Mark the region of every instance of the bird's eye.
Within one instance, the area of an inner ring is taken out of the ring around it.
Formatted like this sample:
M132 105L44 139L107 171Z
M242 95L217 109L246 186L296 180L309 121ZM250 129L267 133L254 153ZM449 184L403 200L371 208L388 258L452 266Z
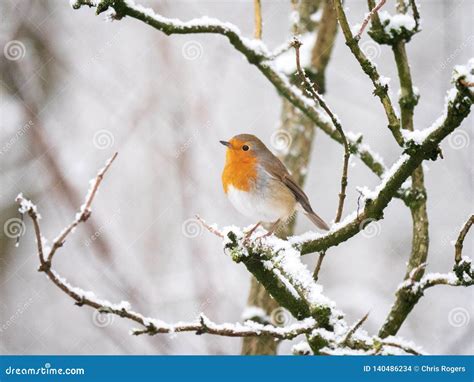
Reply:
M249 150L249 146L247 145L243 145L242 148L243 151L248 151Z

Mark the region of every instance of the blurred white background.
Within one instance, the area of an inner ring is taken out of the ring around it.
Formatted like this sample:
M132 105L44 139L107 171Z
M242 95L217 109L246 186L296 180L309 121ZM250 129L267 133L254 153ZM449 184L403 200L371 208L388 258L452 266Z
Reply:
M235 212L222 191L220 178L225 150L217 141L242 132L254 133L267 143L279 123L281 100L270 83L219 35L188 35L168 37L141 22L129 18L109 23L86 7L74 12L66 1L24 1L4 0L1 4L0 46L3 50L10 41L19 40L25 49L13 60L2 53L0 140L0 350L2 354L235 354L240 352L241 340L189 334L135 337L128 334L134 325L117 317L98 316L88 307L79 308L37 270L38 262L31 223L26 219L26 230L18 248L3 228L9 219L18 218L14 198L20 191L38 204L44 234L51 240L72 220L88 188L88 182L113 152L120 152L94 202L92 219L80 227L56 256L55 269L71 283L116 303L127 299L138 312L170 322L194 320L202 310L215 322L237 322L246 304L250 278L246 270L223 255L220 241L196 225L191 233L188 220L196 214L220 225L247 225L251 223ZM370 333L377 333L394 299L394 292L403 277L410 249L411 223L409 211L399 200L393 200L373 235L361 235L329 251L319 278L327 293L347 315L351 323L371 310L365 326ZM441 114L453 64L465 64L473 54L474 30L472 20L474 2L468 0L420 1L424 28L407 47L415 84L422 95L414 117L417 129L426 128ZM445 159L426 165L431 240L428 271L446 272L452 269L454 251L452 243L473 207L472 115L452 138L442 144ZM391 165L401 153L386 127L384 112L370 84L339 34L327 75L327 100L348 131L364 133L364 140ZM473 354L473 290L440 286L428 290L398 333L434 354ZM318 130L305 187L318 214L330 220L336 210L343 149ZM253 6L251 1L182 1L139 1L166 16L187 19L206 15L235 23L248 38L253 34ZM291 5L289 1L263 1L264 40L272 49L289 38ZM357 186L375 187L379 180L356 158L350 170L346 216L356 208ZM372 56L382 74L391 78L391 92L395 101L398 89L395 65L389 47L376 48ZM351 24L360 23L366 11L365 0L346 1ZM298 219L297 234L312 229L310 221ZM466 239L464 254L472 255L472 239ZM316 256L309 255L304 260L313 268ZM289 353L290 342L280 346L280 353ZM461 321L453 322L452 315L461 315ZM365 33L362 42L371 41Z

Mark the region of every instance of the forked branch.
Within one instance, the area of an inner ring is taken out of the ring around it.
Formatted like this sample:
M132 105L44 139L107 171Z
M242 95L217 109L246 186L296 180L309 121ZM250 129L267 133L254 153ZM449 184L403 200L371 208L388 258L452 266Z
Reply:
M60 289L75 301L77 306L88 306L97 310L102 314L113 314L129 320L141 325L144 329L136 329L131 332L135 335L147 334L152 335L164 333L185 332L205 333L222 336L233 337L270 336L276 339L292 339L302 334L308 334L317 327L317 323L312 317L284 328L261 324L253 322L229 324L216 324L201 313L198 320L194 322L169 324L157 319L147 317L132 310L129 303L123 301L118 304L113 304L107 301L96 298L94 293L85 291L71 285L52 268L53 258L58 249L62 247L67 238L80 223L86 222L92 211L91 206L98 189L106 173L117 156L116 152L106 163L105 167L100 170L97 175L91 182L91 186L83 204L72 223L67 226L54 241L53 245L45 259L42 233L39 223L39 215L35 205L21 194L16 199L21 214L28 213L33 223L40 265L38 270L45 273L48 278Z

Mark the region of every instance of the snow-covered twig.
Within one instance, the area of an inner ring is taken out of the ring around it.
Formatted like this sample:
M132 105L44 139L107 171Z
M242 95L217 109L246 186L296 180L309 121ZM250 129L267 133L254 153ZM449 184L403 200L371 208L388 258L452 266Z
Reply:
M283 327L279 327L267 324L262 324L252 321L247 321L243 323L228 323L218 324L212 321L201 313L197 322L186 323L168 324L155 320L150 320L150 324L144 329L136 329L132 331L132 335L140 335L145 334L152 335L165 333L194 332L197 334L209 334L230 337L251 337L268 336L282 340L290 340L302 334L310 333L317 325L314 319L309 318L297 323Z
M91 207L93 200L102 181L105 174L108 170L118 155L117 151L106 163L104 167L100 170L95 178L90 181L90 187L85 200L84 204L80 207L80 211L76 215L75 220L61 232L59 236L53 241L53 245L47 259L46 264L51 263L52 259L58 248L62 247L68 235L82 222L86 222L91 214Z
M341 344L344 346L347 345L352 336L363 324L367 319L369 315L369 312L367 312L352 328L348 331Z
M221 238L225 237L224 236L224 234L215 227L207 224L205 220L203 219L198 215L196 215L196 219L200 222L203 227L205 228L211 233Z
M421 277L426 264L421 264L412 270L406 279L398 287L396 293L396 299L382 327L379 332L379 336L383 338L396 333L410 312L424 294L426 289L439 285L468 287L474 285L474 268L471 259L466 256L462 256L461 252L458 253L458 248L457 244L460 242L462 251L462 243L470 227L469 223L473 217L471 216L462 228L455 245L455 263L453 267L453 272L445 273L430 273Z
M397 348L408 354L416 355L418 356L423 355L423 353L413 347L407 345L403 343L392 341L383 340L380 344L382 345L378 351L374 354L383 354L387 347L392 347Z
M313 281L310 273L302 262L299 254L289 242L272 237L263 239L259 245L267 255L256 261L253 247L237 259L230 244L238 240L238 247L243 246L244 236L242 232L234 233L228 229L221 231L206 224L212 232L225 234L224 243L227 251L235 260L242 261L282 306L290 310L301 321L294 324L281 327L249 321L232 324L216 324L201 313L197 321L171 324L145 316L140 313L133 311L129 303L125 301L115 304L99 298L92 292L73 286L57 273L52 266L51 248L46 261L44 257L43 239L38 221L39 217L36 206L20 194L17 199L21 213L27 213L32 219L37 240L37 246L40 263L40 269L56 286L73 299L78 306L89 306L104 314L113 314L139 324L144 328L132 330L132 334L137 335L146 334L153 335L162 333L193 332L197 334L209 333L208 334L232 337L250 337L267 336L277 339L292 339L305 333L314 352L325 346L335 349L340 342L340 333L352 332L353 340L349 345L364 354L372 354L375 350L374 345L378 342L357 332L358 327L349 330L343 319L343 314L335 308L335 304L322 294L322 287ZM93 181L84 205L76 218L77 224L86 220L82 216L89 216L92 201L105 174L115 157L114 155ZM384 348L384 353L391 354L389 348ZM58 237L65 239L67 235L62 234ZM326 337L321 342L321 336Z
M267 324L262 324L247 320L244 324L238 323L232 324L228 323L222 324L215 323L201 313L198 320L194 322L170 324L157 319L147 317L132 310L129 303L124 301L118 304L113 304L106 300L97 298L94 293L71 285L52 268L53 255L59 249L66 238L79 223L85 222L90 215L92 202L103 179L105 174L117 156L116 152L113 157L107 161L105 166L91 182L91 186L84 203L74 221L65 229L61 233L55 241L46 258L44 254L43 238L39 224L39 216L36 205L21 194L16 198L21 214L27 213L31 217L34 227L40 264L39 270L45 273L50 280L65 293L71 297L78 306L89 306L104 314L113 314L130 320L143 326L145 328L133 330L132 334L137 335L146 334L153 335L163 333L186 332L194 332L198 334L206 333L223 336L234 337L270 336L276 339L292 339L302 334L311 333L318 325L314 318L309 317L300 322L284 327L278 327ZM198 218L210 231L222 237L222 233L206 224L202 219Z

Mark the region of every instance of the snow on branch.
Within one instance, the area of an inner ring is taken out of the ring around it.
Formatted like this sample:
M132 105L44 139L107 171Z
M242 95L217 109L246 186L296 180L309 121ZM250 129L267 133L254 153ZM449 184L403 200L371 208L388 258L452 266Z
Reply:
M426 263L421 264L410 272L408 276L398 287L396 293L396 299L382 327L379 332L379 337L385 337L396 332L413 308L424 294L426 289L439 285L468 287L474 285L474 268L472 264L472 260L466 256L462 256L462 245L466 235L474 220L474 215L471 215L462 228L455 243L455 248L454 265L451 273L429 273L420 278L423 273Z
M444 113L432 126L419 133L421 138L407 146L405 151L389 170L381 183L372 191L365 191L363 195L365 205L361 212L355 211L340 223L333 225L327 234L309 232L299 236L295 236L286 241L273 238L247 243L242 240L243 235L238 227L228 227L223 230L217 230L219 235L224 235L224 247L228 254L236 261L242 261L247 267L259 280L268 279L270 284L274 283L275 276L268 272L273 269L277 270L276 274L282 284L290 284L293 288L287 288L284 298L294 309L288 309L296 317L303 317L311 309L298 303L304 293L300 293L292 281L292 276L285 276L287 270L279 268L279 264L273 264L277 260L281 251L292 256L324 251L345 241L357 234L373 221L383 218L384 210L403 184L423 161L428 159L436 160L439 154L439 145L443 139L455 130L468 115L474 98L472 92L458 81L454 90L449 92ZM327 322L330 317L323 315L319 318ZM301 270L299 274L306 274Z
M471 215L465 223L460 231L454 246L455 250L453 272L445 273L430 273L424 276L418 281L416 281L416 275L427 266L423 264L411 271L409 276L398 288L397 292L403 292L412 294L418 298L422 296L425 290L436 285L461 286L465 287L474 285L474 269L471 258L462 255L463 243L468 232L474 222L474 215Z
M284 327L278 327L266 324L260 324L253 321L247 321L243 324L239 323L231 324L232 323L216 324L202 313L196 322L170 324L157 319L147 317L132 310L130 304L125 301L115 304L97 297L94 292L86 291L72 285L52 268L53 257L57 250L62 247L66 239L81 222L86 222L91 213L91 205L105 174L117 156L116 152L106 163L106 164L90 182L90 188L85 199L85 203L81 207L73 222L64 229L55 240L52 247L45 256L44 240L39 224L40 216L37 211L37 206L20 194L16 198L20 213L29 215L33 223L35 232L40 265L39 271L44 272L54 284L73 299L78 306L88 306L98 310L101 314L113 314L127 319L143 326L143 329L132 329L132 334L137 335L146 334L153 335L162 333L193 332L200 334L206 333L215 335L233 337L270 336L276 339L292 339L302 334L308 334L318 327L316 320L311 317L305 318L300 322Z
M386 173L381 183L371 192L364 192L365 207L361 212L355 211L339 224L334 224L325 236L318 233L310 233L291 238L290 241L300 249L302 255L304 254L322 251L337 245L355 235L362 230L371 222L382 218L384 210L403 184L417 167L426 159L436 160L440 153L439 145L444 138L454 131L469 114L474 98L474 94L458 80L455 89L449 92L443 114L428 128L417 133L418 139L408 142L405 151Z
M363 71L368 75L372 82L374 87L374 94L378 96L384 108L386 116L388 120L388 126L398 144L403 147L403 138L400 131L400 121L396 113L389 95L388 88L388 83L379 74L375 64L371 61L361 48L359 45L359 38L353 35L351 28L349 24L342 4L342 0L334 0L334 4L337 17L347 44L352 53L359 63Z
M33 223L36 237L40 266L39 271L43 272L56 286L73 299L78 306L88 306L98 310L101 314L113 314L141 325L142 329L134 329L131 333L135 335L186 332L204 333L232 337L269 336L278 339L292 339L302 334L306 334L313 351L317 354L322 347L335 350L339 347L372 353L382 346L385 353L392 354L389 346L380 345L376 337L370 338L360 329L361 323L350 329L343 319L343 313L334 308L336 304L322 294L322 286L315 284L306 266L301 261L299 253L286 241L271 237L257 245L266 246L276 252L267 252L268 256L262 261L254 261L251 248L246 254L235 255L230 245L231 234L235 236L235 227L221 231L216 228L206 225L215 234L223 233L227 239L224 241L226 252L232 256L234 260L244 262L249 270L262 282L262 274L269 276L263 283L282 306L290 310L301 322L284 327L278 327L246 320L243 324L216 324L201 313L197 321L170 324L154 318L147 317L132 310L130 304L125 301L115 304L97 297L94 292L86 291L72 285L52 268L53 257L51 253L62 246L57 246L50 249L45 260L43 239L39 223L39 215L35 205L20 194L16 199L21 213L28 213ZM87 220L84 216L90 216L92 203L102 180L117 154L115 154L92 181L85 202L73 222L58 237L61 244L73 230L69 228ZM240 231L238 240L242 241L244 234ZM413 354L411 350L405 353Z
M336 308L336 303L328 298L323 293L323 287L315 282L307 267L301 260L300 252L288 241L272 236L254 240L261 232L255 232L250 240L245 240L245 230L232 226L218 229L207 224L201 219L204 226L208 228L210 232L219 237L223 234L224 238L223 244L225 253L238 263L242 263L256 278L279 304L286 309L298 320L313 318L318 325L310 333L306 333L307 344L314 354L326 354L326 352L345 352L353 354L375 354L379 352L386 354L415 354L420 351L405 344L405 348L410 350L404 351L389 345L382 344L382 340L376 336L370 337L361 327L368 315L351 327L345 322L343 313ZM308 347L304 343L293 350L299 354L309 354ZM395 340L402 343L401 339Z
M238 27L230 23L220 21L214 18L204 17L194 19L186 22L172 18L167 18L158 14L151 9L136 4L130 0L72 0L71 4L74 9L78 9L82 6L96 7L97 15L112 8L114 12L113 19L120 19L127 16L137 19L168 35L177 34L217 34L225 36L237 51L241 52L251 64L255 65L266 78L270 81L277 91L299 110L300 110L328 135L337 142L343 144L340 134L321 108L317 107L312 99L308 97L296 86L292 85L287 75L281 71L275 61L275 56L260 39L250 39L243 37ZM360 158L365 165L381 178L386 169L379 154L375 153L368 145L362 143L362 136L355 139L347 139L352 153ZM284 51L291 47L291 43L285 45Z

